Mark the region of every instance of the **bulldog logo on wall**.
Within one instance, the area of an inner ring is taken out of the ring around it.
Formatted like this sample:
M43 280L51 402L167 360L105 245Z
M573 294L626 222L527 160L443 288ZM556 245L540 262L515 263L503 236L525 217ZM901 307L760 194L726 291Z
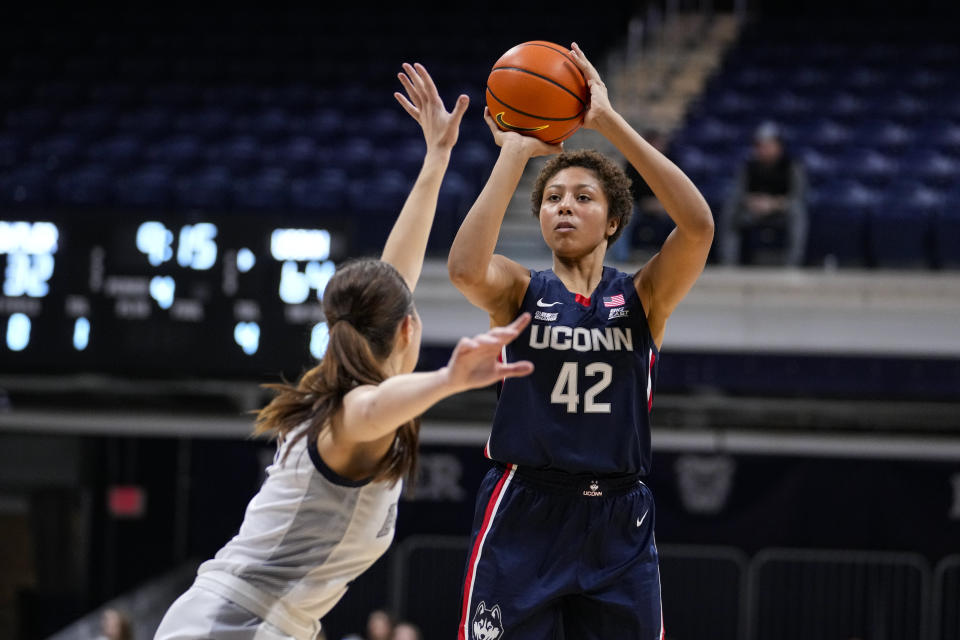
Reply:
M733 478L736 468L736 462L729 456L704 456L684 455L677 459L674 466L676 472L680 497L684 507L690 513L709 515L716 514L722 511L726 504L732 488Z

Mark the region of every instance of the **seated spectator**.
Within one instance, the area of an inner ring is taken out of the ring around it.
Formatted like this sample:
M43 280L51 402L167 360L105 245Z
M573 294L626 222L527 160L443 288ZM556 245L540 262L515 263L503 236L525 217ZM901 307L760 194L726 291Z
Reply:
M383 610L375 610L370 613L367 621L366 636L366 640L390 640L394 630L394 623L390 614Z
M801 264L805 247L807 226L807 214L805 206L805 173L801 164L787 155L778 126L771 122L764 122L755 132L751 156L741 168L723 215L720 237L721 257L724 264L753 264L757 257L752 250L758 245L771 244L757 234L782 235L784 245L782 263L793 267ZM754 242L746 242L752 235Z
M391 640L422 640L422 634L417 626L409 622L400 622L394 628Z
M101 634L98 640L133 640L133 626L131 621L127 615L121 611L111 608L103 610L101 617Z

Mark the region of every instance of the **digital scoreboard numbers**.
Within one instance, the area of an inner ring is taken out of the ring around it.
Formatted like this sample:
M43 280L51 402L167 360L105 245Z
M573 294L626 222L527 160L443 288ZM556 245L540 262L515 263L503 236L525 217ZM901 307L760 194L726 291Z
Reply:
M49 373L95 371L142 375L207 375L255 377L274 376L283 371L293 376L325 352L328 332L321 309L322 293L345 253L345 233L288 220L282 226L262 217L226 216L197 219L104 216L36 219L0 220L0 255L4 284L0 300L0 371Z

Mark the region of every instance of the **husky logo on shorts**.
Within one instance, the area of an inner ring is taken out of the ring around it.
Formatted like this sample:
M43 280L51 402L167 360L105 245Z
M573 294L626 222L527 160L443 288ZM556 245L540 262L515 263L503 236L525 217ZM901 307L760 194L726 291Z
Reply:
M503 630L501 619L501 611L499 605L494 605L491 609L487 609L485 603L481 601L478 606L473 621L473 640L495 640L501 637Z
M603 493L597 481L595 480L589 484L589 489L582 492L583 495L589 497L602 497Z

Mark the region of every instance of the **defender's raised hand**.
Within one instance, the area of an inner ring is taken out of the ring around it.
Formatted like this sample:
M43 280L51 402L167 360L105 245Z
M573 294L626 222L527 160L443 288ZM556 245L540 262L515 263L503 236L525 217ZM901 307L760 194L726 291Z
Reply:
M423 65L403 63L404 72L398 73L398 77L406 92L407 96L395 91L394 96L401 105L422 127L428 148L452 149L458 138L460 122L469 104L469 97L463 94L459 96L452 112L447 111L431 77Z
M465 389L483 387L505 378L529 375L533 370L533 364L527 360L511 363L502 363L498 359L503 347L513 341L530 323L531 317L529 313L524 313L507 326L494 328L471 338L462 338L456 346L447 366L447 373L452 384L459 389Z

